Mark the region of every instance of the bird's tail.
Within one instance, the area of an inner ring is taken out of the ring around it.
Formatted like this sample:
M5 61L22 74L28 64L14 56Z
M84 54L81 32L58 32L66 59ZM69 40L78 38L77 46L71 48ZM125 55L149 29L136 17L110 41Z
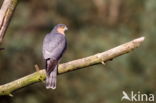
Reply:
M46 71L47 72L47 78L46 78L46 87L48 90L50 87L51 89L56 89L56 81L57 81L57 68L58 68L58 65L54 63L54 61L52 61L50 63L47 63L48 66L47 67L49 67L47 68ZM52 66L52 65L54 65ZM50 68L48 69L48 68Z
M52 89L56 89L56 85L57 77L57 65L52 72L51 72L49 76L47 76L46 81L46 87L47 89L51 88Z

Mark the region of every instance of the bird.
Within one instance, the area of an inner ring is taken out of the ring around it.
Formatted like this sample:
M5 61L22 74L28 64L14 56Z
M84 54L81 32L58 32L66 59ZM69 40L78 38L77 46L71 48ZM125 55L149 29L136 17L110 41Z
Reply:
M52 89L56 89L57 73L58 69L58 65L67 47L67 41L66 37L65 32L66 31L68 30L67 26L64 24L57 24L52 30L50 33L46 34L45 38L44 36L42 51L43 57L45 63L46 79L46 87L47 89L51 88Z

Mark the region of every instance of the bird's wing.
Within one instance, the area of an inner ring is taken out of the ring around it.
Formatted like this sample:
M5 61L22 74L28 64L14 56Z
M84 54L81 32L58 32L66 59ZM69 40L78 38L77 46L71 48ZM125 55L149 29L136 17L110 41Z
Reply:
M58 61L53 59L48 59L50 60L46 60L47 65L46 70L47 75L50 76L50 74L53 70L58 64Z
M43 55L45 59L50 58L58 59L62 54L63 53L66 46L66 42L65 38L62 34L60 35L53 35L52 37L48 35L45 37L43 44Z

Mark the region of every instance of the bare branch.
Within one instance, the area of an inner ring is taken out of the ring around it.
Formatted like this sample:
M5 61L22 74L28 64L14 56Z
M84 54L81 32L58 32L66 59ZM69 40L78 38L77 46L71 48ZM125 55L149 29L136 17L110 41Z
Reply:
M76 70L90 66L95 65L100 63L104 63L104 64L108 61L113 59L119 56L127 53L140 46L140 44L144 41L144 37L140 37L142 38L139 38L129 42L116 47L104 52L100 53L87 57L69 62L62 64L59 65L58 72L60 74L65 73L67 72ZM34 73L19 79L6 84L0 86L0 95L11 95L12 92L16 90L31 84L42 81L46 78L45 71L46 70L41 70L39 71Z
M17 3L18 0L4 0L4 1L0 10L0 42L1 44L3 39L9 24L14 11L16 7Z

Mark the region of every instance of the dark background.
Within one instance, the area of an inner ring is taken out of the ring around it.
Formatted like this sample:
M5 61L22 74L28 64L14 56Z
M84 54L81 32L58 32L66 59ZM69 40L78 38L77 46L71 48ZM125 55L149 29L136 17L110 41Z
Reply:
M156 62L156 50L155 46L156 42L155 37L156 39L156 0L20 0L8 29L4 40L1 46L5 47L5 51L0 51L0 84L4 84L12 81L34 72L35 72L34 65L37 64L43 68L42 53L41 54L42 41L46 33L50 32L55 25L59 23L63 23L67 25L69 29L67 32L68 48L63 58L62 62L66 62L98 53L106 50L141 36L145 36L146 39L142 46L130 53L117 58L105 65L97 65L80 70L64 74L58 77L57 90L45 90L45 83L37 83L18 90L13 93L14 97L4 96L0 97L0 103L73 103L120 103L123 90L129 93L133 91L137 93L139 91L142 93L151 94L149 93L155 94L156 88ZM0 4L2 4L1 0ZM140 103L144 102L136 102Z

